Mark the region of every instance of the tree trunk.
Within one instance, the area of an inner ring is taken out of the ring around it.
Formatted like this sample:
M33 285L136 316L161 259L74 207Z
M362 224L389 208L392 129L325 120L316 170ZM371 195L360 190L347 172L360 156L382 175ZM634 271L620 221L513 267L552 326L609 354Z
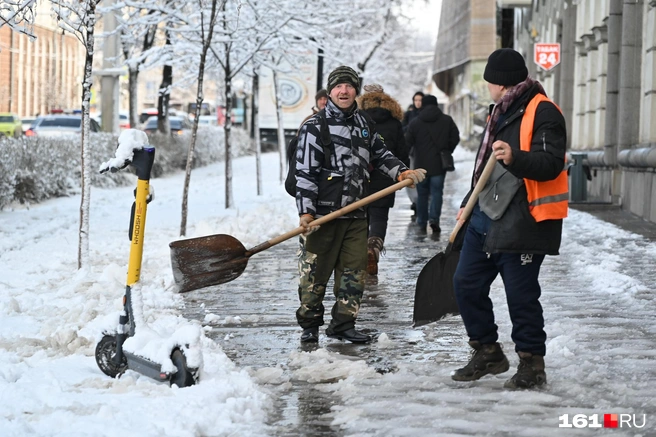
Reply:
M129 101L129 120L130 128L134 129L138 128L139 124L139 116L137 108L138 106L137 95L138 89L137 89L139 70L131 68L128 73L129 75L128 77L129 81L128 85Z
M192 140L189 146L188 151L183 191L181 223L180 228L180 235L185 237L186 231L188 208L188 196L191 172L192 168L195 146L197 138L198 126L202 108L203 96L204 72L207 55L212 39L216 16L217 14L216 8L217 4L217 0L212 0L212 7L208 33L207 38L203 38L203 45L201 54L197 81L198 83L196 101L195 116L192 131Z
M231 81L229 63L229 55L227 55L227 60L225 70L225 88L226 116L224 128L225 150L225 208L227 209L233 207L232 188L232 174L231 151L230 138L232 123L232 96Z
M168 121L169 104L172 80L172 66L168 65L164 65L162 80L158 93L158 131L164 134L170 134L170 129Z
M273 71L273 79L275 91L276 111L278 126L278 142L280 163L279 168L279 181L284 182L286 175L286 160L287 162L286 154L282 107L280 96L280 88L278 80L278 75L275 69Z
M259 76L257 68L254 72L252 85L253 89L252 122L252 127L254 131L255 152L256 162L257 193L257 195L262 195L261 157L261 148L258 116L259 108Z
M90 122L89 109L91 97L92 73L94 46L95 11L96 7L95 1L90 1L87 6L87 14L88 20L86 28L86 33L85 46L86 52L83 82L81 127L81 187L80 218L78 240L78 270L89 265L90 196L91 190L91 158L89 141L90 131Z

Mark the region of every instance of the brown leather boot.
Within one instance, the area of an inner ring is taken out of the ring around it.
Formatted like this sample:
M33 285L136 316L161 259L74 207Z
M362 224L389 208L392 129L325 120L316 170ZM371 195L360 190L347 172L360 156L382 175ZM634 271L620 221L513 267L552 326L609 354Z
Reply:
M497 374L505 372L509 369L509 363L499 343L489 344L481 344L477 341L470 341L469 343L473 350L472 356L468 364L464 367L453 372L451 376L454 381L472 381L477 380L488 374Z
M366 270L369 275L377 275L378 271L378 262L380 258L380 254L383 249L384 240L379 237L368 237L368 257L367 268Z
M525 352L517 352L520 360L516 374L504 384L504 388L515 389L525 389L543 385L547 382L546 378L544 357L539 355L535 355Z

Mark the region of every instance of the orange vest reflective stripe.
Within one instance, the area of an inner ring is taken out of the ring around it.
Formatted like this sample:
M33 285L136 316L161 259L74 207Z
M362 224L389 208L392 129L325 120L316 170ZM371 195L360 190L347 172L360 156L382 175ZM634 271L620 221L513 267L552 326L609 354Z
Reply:
M563 170L557 178L553 180L541 182L524 178L524 180L528 195L529 209L532 215L537 222L547 220L562 219L568 216L568 182L566 170ZM530 152L533 134L533 130L536 111L539 104L544 101L552 102L560 112L560 108L543 94L537 94L529 103L526 108L520 127L520 147L522 151Z

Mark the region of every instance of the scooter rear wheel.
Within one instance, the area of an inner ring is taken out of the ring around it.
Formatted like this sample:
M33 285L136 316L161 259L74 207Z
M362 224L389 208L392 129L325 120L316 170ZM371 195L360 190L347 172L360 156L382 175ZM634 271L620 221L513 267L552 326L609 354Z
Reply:
M116 354L116 346L117 348L116 336L112 335L105 335L97 345L95 352L95 356L97 364L101 371L110 377L114 378L123 373L127 368L128 364L125 356L122 357L121 363L117 365L113 360Z
M177 372L171 376L170 383L171 386L176 385L181 388L188 387L195 384L196 380L195 379L194 374L187 366L186 359L183 352L179 349L175 349L171 355L171 359L173 363L177 368Z

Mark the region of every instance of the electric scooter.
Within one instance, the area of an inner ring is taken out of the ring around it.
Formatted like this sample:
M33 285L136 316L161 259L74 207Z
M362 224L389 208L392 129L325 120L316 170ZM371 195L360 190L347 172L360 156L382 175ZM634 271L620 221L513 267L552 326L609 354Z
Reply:
M106 333L97 345L95 352L96 361L101 371L112 378L122 375L126 370L130 369L161 382L167 382L171 385L175 384L179 387L191 386L197 382L198 369L188 368L185 356L180 347L175 347L172 351L170 357L177 370L173 372L163 372L160 364L122 349L126 339L135 335L136 328L132 304L132 287L139 281L142 259L145 229L147 205L151 200L149 182L155 154L155 147L146 146L141 148L134 148L132 160L123 162L121 167L109 166L100 172L110 171L116 172L130 165L135 169L138 180L135 192L135 201L132 206L128 236L131 243L126 288L123 300L123 310L120 315L116 333Z

